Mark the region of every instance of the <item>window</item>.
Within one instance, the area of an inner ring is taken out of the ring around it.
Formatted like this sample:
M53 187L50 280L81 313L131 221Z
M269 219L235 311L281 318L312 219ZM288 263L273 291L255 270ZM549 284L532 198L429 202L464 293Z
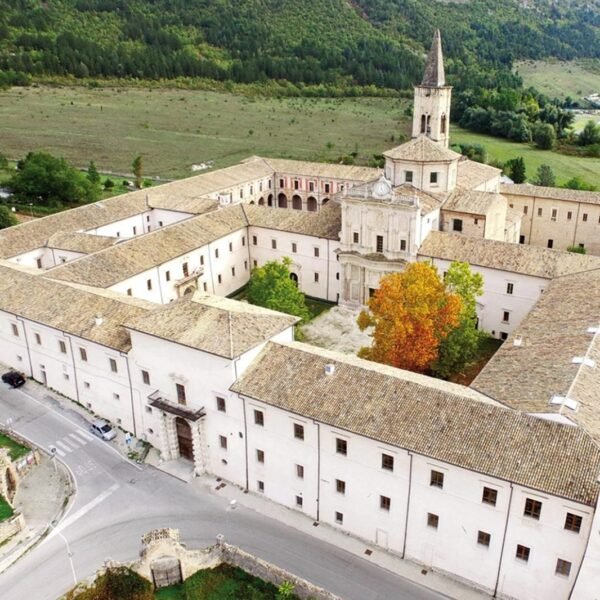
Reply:
M336 492L340 493L341 494L345 494L346 492L346 485L345 481L337 479L336 480Z
M18 328L16 324L12 323L11 326L13 335L17 337L19 337L19 333Z
M226 403L225 399L221 397L217 397L216 400L217 410L221 412L226 412Z
M510 295L512 295L514 290L514 284L512 283L507 283L507 289L506 293Z
M381 495L380 496L380 508L383 510L390 511L391 505L391 498Z
M90 389L90 383L88 382L84 382L84 386L86 389Z
M189 269L187 261L182 264L182 270L184 278L189 276Z
M317 283L319 282L319 273L315 272L314 275L314 282Z
M438 182L438 173L436 172L431 172L430 175L430 183L433 184L437 184Z
M582 217L582 221L585 222L587 222L588 218L588 214L587 213L583 213Z
M386 454L382 454L381 457L382 458L381 463L381 468L385 470L392 471L394 470L394 457L390 455Z
M376 236L376 252L381 253L383 253L384 240L383 236Z
M218 284L221 284L222 282L222 276L219 274L217 277Z
M298 507L302 507L303 505L303 498L300 496L296 496L295 498L296 502L296 506Z
M254 409L254 420L255 424L260 426L264 426L264 415L263 411Z
M541 513L542 504L540 501L534 500L530 498L527 498L525 504L524 512L524 516L527 516L539 520Z
M528 213L528 206L526 205L524 206L523 207L523 214L527 215Z
M483 487L482 503L489 504L495 507L497 500L497 490L491 489L493 488Z
M277 241L276 239L272 239L271 242L272 249L277 249Z
M555 571L556 574L565 576L569 576L571 568L571 562L558 558Z
M541 217L543 213L543 211L541 207L539 207L537 213L538 217Z
M408 170L406 171L405 172L405 182L410 183L414 182L413 181L413 171Z
M401 241L400 239L400 250L402 251L406 251L406 240L402 239Z
M500 332L500 339L504 341L508 338L508 333L506 332Z
M260 480L258 480L257 483L257 488L259 492L264 492L265 489L264 482Z
M314 257L319 257L320 255L320 251L319 247L314 247Z
M484 546L489 547L491 538L491 534L482 531L478 531L477 542L479 545L483 545Z
M258 264L256 259L253 259L253 267L257 267Z
M502 322L505 323L509 323L510 314L509 311L503 311L503 318Z
M130 288L128 288L126 293L127 293L128 296L132 296L132 289Z
M520 235L519 238L519 244L525 244L525 237L524 235Z
M584 243L578 243L578 247L581 248L585 248L585 247Z
M296 475L298 478L303 479L304 477L304 466L302 465L296 464Z
M228 441L226 436L221 435L220 434L219 439L220 448L225 449L227 449L228 445Z
M242 236L241 243L242 241L242 245L244 248L246 244L246 240L245 236Z
M150 385L150 376L148 371L147 370L143 370L141 371L143 383L146 385Z
M296 423L294 423L294 436L295 438L300 440L304 440L304 426Z
M335 522L340 525L343 524L343 513L335 511Z
M551 219L552 221L556 221L557 219L557 209L552 208L554 209L551 210Z
M517 558L526 562L528 561L530 553L530 548L524 546L519 544L516 549L516 558Z
M265 456L264 455L264 451L262 450L257 449L256 452L256 456L257 462L262 463L264 464L265 460L264 461Z
M217 249L219 248L215 249L215 258L218 259L219 257L219 249Z
M435 514L431 513L427 513L427 526L437 529L439 525L439 516Z
M312 192L314 191L314 182L310 181L309 184L309 191Z
M567 213L567 220L572 220L572 213L573 212L569 211Z
M255 235L252 236L252 241L253 245L257 246L257 236Z
M299 188L299 182L298 180L294 180L294 190L298 190Z
M87 352L85 348L81 348L80 346L79 350L80 354L80 359L85 362L87 362L88 358L87 356Z
M547 243L547 247L549 248L553 248L553 239L548 239Z
M463 230L463 223L462 219L453 219L453 231L460 232L464 231Z
M297 244L294 242L293 241L291 245L292 251L292 253L297 253Z
M336 453L342 454L343 455L347 455L347 441L343 439L339 438L336 438Z
M61 353L66 354L67 350L66 348L66 344L64 341L60 340L59 343L59 348Z
M353 232L353 243L358 244L359 242L359 233L357 232Z
M113 399L118 401L119 399L120 401L120 395L117 393L113 393Z
M565 522L564 529L578 533L579 533L581 528L582 522L582 517L571 513L567 512Z
M330 185L329 183L325 183L324 187L325 191L325 193L329 193L330 191Z
M118 369L116 360L112 358L109 358L109 361L111 372L116 373L118 372Z
M170 280L170 271L167 270L165 273L165 279L168 283Z
M443 488L444 482L444 473L433 470L431 470L430 479L430 486L441 488Z
M37 258L36 260L36 264L38 269L41 269L43 265L42 264L42 260L41 258Z
M147 281L147 290L152 290L152 281L153 280L149 279Z
M233 252L233 243L231 242L229 242L229 251L232 252Z
M208 289L207 282L203 282L203 291L206 292L207 292Z
M186 393L185 386L181 384L177 383L176 384L176 391L178 404L182 405L186 405Z
M232 277L235 277L235 267L232 267L231 270Z

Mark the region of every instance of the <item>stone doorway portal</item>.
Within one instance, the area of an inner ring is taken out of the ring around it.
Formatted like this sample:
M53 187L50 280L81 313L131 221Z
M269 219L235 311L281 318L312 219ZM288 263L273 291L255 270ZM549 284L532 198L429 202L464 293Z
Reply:
M190 460L194 460L192 433L189 423L184 419L180 417L176 417L176 427L180 456Z

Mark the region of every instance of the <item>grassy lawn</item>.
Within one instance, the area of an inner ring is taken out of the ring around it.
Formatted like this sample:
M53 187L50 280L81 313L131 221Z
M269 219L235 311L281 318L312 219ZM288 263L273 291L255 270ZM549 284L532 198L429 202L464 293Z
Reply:
M214 569L208 569L197 572L182 584L155 591L155 600L277 600L277 590L275 586L251 575L240 569L223 563ZM297 596L292 595L289 600L297 600Z
M517 63L515 69L521 76L526 86L532 86L552 98L556 97L561 98L568 96L577 100L594 92L600 93L600 60L572 61L565 61L553 60L551 61L525 61Z
M490 160L494 159L503 162L521 155L525 159L528 179L535 179L538 167L542 164L548 164L555 173L557 184L563 184L573 177L577 175L587 182L600 187L600 158L585 158L565 155L549 151L539 150L531 145L517 143L501 138L475 133L453 126L451 132L451 143L457 143L480 144L486 147Z
M1 495L0 497L0 522L5 520L11 517L14 513L12 508Z
M3 153L10 158L19 158L32 150L44 150L63 156L77 166L84 167L93 159L99 170L130 173L133 158L139 153L144 157L144 175L177 178L191 175L191 165L214 160L214 169L228 166L254 154L310 160L335 161L342 155L357 151L362 161L394 145L390 136L408 132L408 119L403 115L407 100L372 98L343 99L277 98L251 98L216 92L160 89L101 89L46 87L29 87L0 92L0 135Z
M9 451L9 455L12 460L15 460L27 454L30 450L30 449L20 444L11 438L1 433L0 434L0 447L7 448Z
M475 378L501 346L503 342L502 341L492 337L484 337L481 342L479 352L479 356L460 373L450 378L452 382L468 386Z

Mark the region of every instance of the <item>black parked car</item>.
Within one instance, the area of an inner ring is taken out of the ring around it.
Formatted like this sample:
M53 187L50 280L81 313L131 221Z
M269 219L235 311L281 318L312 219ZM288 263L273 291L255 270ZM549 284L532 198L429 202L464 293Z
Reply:
M15 388L22 386L25 382L25 377L20 373L16 371L10 371L4 374L3 374L1 378L3 382L8 384Z

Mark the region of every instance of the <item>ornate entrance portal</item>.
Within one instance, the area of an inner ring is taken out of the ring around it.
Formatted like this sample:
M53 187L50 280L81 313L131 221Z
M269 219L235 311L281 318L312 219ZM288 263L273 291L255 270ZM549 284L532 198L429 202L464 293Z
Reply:
M176 417L176 427L179 450L181 457L191 460L194 460L192 433L189 423L184 419L180 417Z

